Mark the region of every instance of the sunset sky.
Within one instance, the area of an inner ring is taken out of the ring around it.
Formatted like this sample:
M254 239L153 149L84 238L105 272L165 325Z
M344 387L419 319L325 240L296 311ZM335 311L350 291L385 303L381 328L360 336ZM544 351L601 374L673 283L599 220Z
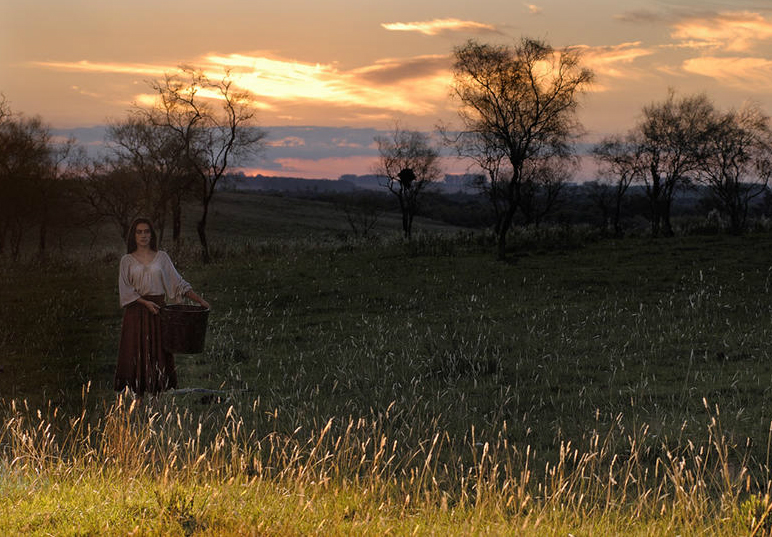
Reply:
M586 64L597 73L597 83L585 99L581 114L589 143L606 133L628 130L645 104L664 98L669 86L681 93L705 92L721 107L737 107L747 100L755 100L772 114L772 4L768 0L702 1L535 0L529 2L478 0L381 1L239 0L133 0L0 0L0 88L14 111L40 115L56 129L94 127L124 116L133 103L146 102L150 81L182 64L195 65L216 76L229 66L239 86L252 92L259 107L259 121L271 134L266 154L252 169L268 174L334 178L346 173L369 173L373 160L372 136L398 119L409 128L431 131L439 121L454 122L455 104L449 97L449 67L453 48L472 38L488 42L511 43L523 36L541 38L557 47L574 46L583 48ZM96 137L97 129L76 131L85 143Z

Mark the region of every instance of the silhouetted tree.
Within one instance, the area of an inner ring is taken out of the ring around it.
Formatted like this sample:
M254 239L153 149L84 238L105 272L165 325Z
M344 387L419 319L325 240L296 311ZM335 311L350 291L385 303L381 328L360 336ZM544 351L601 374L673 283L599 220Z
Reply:
M337 196L334 206L344 214L355 236L367 237L369 233L375 226L384 212L384 207L379 195L371 192L353 192Z
M210 205L219 182L229 169L238 159L261 151L264 146L265 132L255 126L255 102L249 93L237 91L229 71L219 80L212 80L202 72L188 67L182 67L179 71L151 84L158 96L158 102L153 108L138 110L154 125L168 129L184 147L186 163L198 182L197 190L202 210L197 226L197 230L202 249L203 260L208 263L210 256L206 228Z
M593 180L583 184L583 188L592 207L599 210L601 218L599 227L604 234L612 227L612 218L614 203L614 189L610 183L606 181Z
M631 158L637 161L635 165L640 174L640 179L644 185L650 209L652 235L656 237L661 233L667 236L674 235L670 218L673 198L678 190L688 185L695 179L705 157L706 143L712 118L715 112L712 102L703 93L676 99L675 92L671 90L665 101L644 107L642 120L628 136Z
M186 148L178 136L168 128L152 123L145 114L132 113L124 120L110 124L106 136L108 145L113 151L113 168L133 171L141 182L142 194L141 213L152 218L162 237L165 227L167 214L171 213L173 226L173 238L176 243L180 239L182 201L190 192L194 177L186 155Z
M541 180L531 171L553 169L554 163L571 161L573 156L571 141L582 131L575 114L579 95L592 83L593 73L580 65L581 55L578 49L556 50L542 41L525 38L512 47L479 43L473 40L454 50L453 91L460 104L459 113L464 130L450 141L460 156L471 158L487 175L485 189L494 206L496 217L497 255L504 260L506 249L506 237L518 209L523 206L527 181ZM553 176L542 176L543 181Z
M534 159L523 166L523 177L519 205L526 225L534 224L538 227L544 218L554 211L558 204L567 177L570 173L572 163L570 159Z
M385 179L385 186L397 198L401 211L404 237L408 240L411 236L413 219L419 208L420 197L427 185L441 177L442 172L439 166L439 150L432 146L428 136L420 132L401 129L399 125L395 125L393 133L385 137L376 137L380 158L373 172Z
M74 139L59 142L54 140L47 125L38 117L26 117L12 113L4 96L0 102L0 253L4 251L9 240L13 258L19 257L22 240L27 230L36 227L38 231L38 249L40 253L46 252L48 232L54 224L66 222L67 205L62 203L64 181L68 173L68 159L73 154Z
M36 205L36 219L38 227L38 250L42 253L46 252L48 233L52 227L69 227L71 223L70 205L68 201L71 197L72 181L77 173L74 163L78 158L76 140L71 137L63 141L54 141L50 135L47 127L47 156L42 173L37 178L34 185Z
M699 167L698 180L709 188L717 207L729 220L732 233L741 234L746 228L749 204L753 199L765 193L772 173L772 130L770 126L770 118L762 112L758 105L748 104L738 111L732 110L725 113L716 113L711 123L703 158Z
M622 206L626 192L634 180L641 177L643 171L641 167L643 162L638 152L641 148L632 140L626 140L618 136L613 136L606 138L594 147L593 154L599 165L599 171L605 178L588 185L590 197L604 214L604 221L610 216L615 236L621 237L623 233L621 227Z
M144 185L136 170L130 167L122 167L108 160L92 161L89 166L85 166L81 173L81 179L77 182L78 198L85 207L88 214L85 218L87 226L93 226L108 221L116 227L122 238L126 237L133 219L142 214L145 203L143 199Z

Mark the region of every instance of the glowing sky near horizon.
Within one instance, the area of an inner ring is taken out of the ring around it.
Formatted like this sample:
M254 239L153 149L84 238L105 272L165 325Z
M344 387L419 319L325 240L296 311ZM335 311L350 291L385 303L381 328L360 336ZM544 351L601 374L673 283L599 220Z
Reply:
M523 36L542 38L554 46L581 46L587 65L597 72L597 84L584 100L581 116L590 138L629 129L643 105L664 97L669 86L684 94L703 90L722 107L738 106L751 98L772 114L772 6L758 0L700 1L635 0L630 2L554 0L519 2L447 0L373 2L289 0L271 1L138 0L131 2L84 0L0 0L0 89L15 111L39 115L56 127L76 127L103 124L108 118L121 118L134 103L147 102L150 81L182 64L194 65L215 76L230 67L239 86L252 93L259 106L260 123L266 126L298 126L388 128L397 118L410 128L430 130L440 121L453 122L457 114L449 96L450 68L452 49L470 39L509 44ZM331 160L337 166L346 166L342 156ZM363 171L340 169L340 173Z

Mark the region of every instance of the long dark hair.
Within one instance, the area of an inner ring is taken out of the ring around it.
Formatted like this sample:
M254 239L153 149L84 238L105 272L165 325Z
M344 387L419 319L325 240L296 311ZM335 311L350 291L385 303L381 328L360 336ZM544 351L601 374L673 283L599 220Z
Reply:
M148 225L151 233L150 250L157 251L157 236L152 222L147 217L138 217L133 220L127 235L127 253L132 253L137 249L136 236L136 231L137 225L143 223Z

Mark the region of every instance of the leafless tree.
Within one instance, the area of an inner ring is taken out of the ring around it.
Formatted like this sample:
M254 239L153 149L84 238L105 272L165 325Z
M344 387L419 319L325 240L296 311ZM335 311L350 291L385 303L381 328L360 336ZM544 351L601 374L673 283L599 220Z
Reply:
M202 257L207 263L210 259L206 228L210 205L218 184L227 171L241 158L261 151L264 146L265 132L255 126L255 102L249 93L236 90L231 74L227 71L220 80L212 80L201 71L188 67L182 67L178 73L166 75L162 80L152 82L152 87L158 96L158 104L150 109L139 109L152 124L168 129L184 147L186 162L197 181L197 196L201 204L202 212L196 227L202 249Z
M48 232L54 225L68 227L75 222L70 222L69 205L67 201L71 194L72 181L77 173L77 169L73 162L77 159L77 146L76 141L72 136L60 142L52 140L49 133L47 144L47 155L42 172L35 183L36 201L36 217L38 228L38 248L41 253L46 252Z
M487 191L493 203L496 216L497 255L504 260L506 249L506 236L524 199L526 183L529 179L537 180L528 170L547 169L538 161L551 163L572 158L572 142L582 131L575 114L580 94L588 88L593 79L593 72L581 66L581 53L576 49L556 50L542 41L525 38L512 47L470 41L454 50L453 92L460 104L459 113L464 130L450 140L460 156L470 158L485 172L489 180Z
M44 123L40 117L28 117L12 113L7 102L3 97L0 101L0 252L4 251L9 238L12 257L18 257L25 232L35 226L38 230L38 249L41 254L46 252L48 233L54 223L66 222L66 205L61 203L63 182L68 173L68 161L75 145L73 138L60 143L52 137L49 126Z
M439 150L431 144L429 137L424 133L402 129L397 123L393 132L388 136L376 137L380 158L373 172L384 178L386 187L398 200L402 215L402 222L404 237L410 240L412 229L413 219L419 208L421 194L431 182L440 178L442 172L439 163Z
M590 196L598 207L604 212L604 221L608 210L614 230L614 236L621 237L623 233L621 226L622 206L627 190L635 180L643 177L642 161L639 151L640 147L635 144L633 140L617 136L612 136L604 139L593 148L593 155L599 166L599 171L603 177L600 181L596 181L594 185L589 185Z
M697 180L707 186L710 190L719 210L727 216L734 234L740 234L745 230L749 204L752 200L766 192L772 170L772 130L769 117L756 104L748 104L739 110L733 110L723 113L716 113L712 122Z
M557 159L534 159L524 165L519 207L520 207L526 225L533 224L538 227L542 220L554 210L557 206L567 178L570 176L574 163L571 159L559 158Z
M384 209L378 194L367 192L353 192L346 194L342 194L335 204L336 208L344 214L355 236L367 237L369 233L373 229L384 212Z
M129 167L116 166L114 162L104 161L93 161L83 166L80 180L76 183L78 190L78 199L85 207L88 214L86 225L91 226L100 224L105 221L112 223L120 234L122 238L126 237L133 219L143 213L144 202L142 198L143 184L136 170Z
M693 182L703 161L711 120L715 112L713 104L706 95L700 94L678 98L672 89L665 101L644 107L642 120L629 135L633 156L638 159L641 172L640 178L644 185L650 208L652 235L657 236L661 233L667 236L674 235L670 217L672 202L677 191Z
M109 125L106 138L113 153L113 165L114 169L133 170L140 181L142 192L141 213L151 217L156 224L160 235L164 233L167 214L171 211L174 242L180 239L182 201L190 192L194 177L186 157L186 149L180 139L169 129L150 122L145 114L132 113L125 119Z

